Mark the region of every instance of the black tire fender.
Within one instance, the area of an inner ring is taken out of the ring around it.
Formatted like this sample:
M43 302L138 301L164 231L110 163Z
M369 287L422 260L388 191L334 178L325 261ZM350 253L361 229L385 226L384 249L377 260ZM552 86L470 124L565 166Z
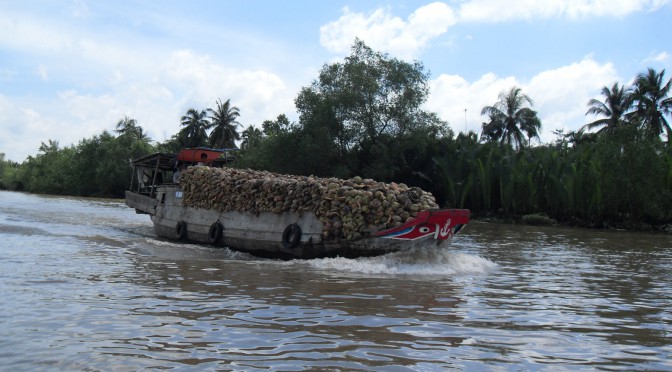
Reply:
M179 240L183 240L186 238L187 232L187 225L185 221L181 221L177 223L175 230L176 234L176 238Z
M222 225L219 221L215 221L211 226L208 233L208 243L212 245L216 245L221 241L223 234L223 227Z
M287 226L284 230L282 236L282 244L284 248L289 249L296 247L299 243L301 239L302 232L300 226L294 223Z

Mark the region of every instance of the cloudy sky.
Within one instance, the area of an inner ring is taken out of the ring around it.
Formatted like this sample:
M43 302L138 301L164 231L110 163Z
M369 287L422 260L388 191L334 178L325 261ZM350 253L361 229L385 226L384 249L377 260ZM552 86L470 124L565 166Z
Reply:
M124 115L136 119L155 141L163 141L179 131L180 117L190 108L215 107L216 99L229 100L241 110L240 122L246 127L283 114L297 121L293 101L301 87L310 85L324 64L339 61L348 55L355 36L365 41L369 46L399 59L422 61L430 75L431 92L425 108L449 122L454 131L479 130L485 118L480 116L481 107L495 103L499 93L516 85L532 98L543 124L542 142L552 142L554 129L575 130L593 118L585 116L587 100L599 97L600 88L615 82L627 83L648 67L667 70L666 79L672 75L672 44L669 38L672 19L672 0L513 0L381 1L314 0L110 1L22 1L0 0L0 153L18 163L37 153L41 143L56 139L63 148L113 128Z

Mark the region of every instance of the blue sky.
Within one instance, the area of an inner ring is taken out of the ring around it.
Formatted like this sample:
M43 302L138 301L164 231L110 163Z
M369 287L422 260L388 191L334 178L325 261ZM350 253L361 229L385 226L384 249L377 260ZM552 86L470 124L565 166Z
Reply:
M424 109L438 113L456 131L479 130L485 118L480 116L481 107L495 103L499 93L516 85L532 98L543 124L542 143L554 141L553 130L576 130L594 118L585 116L587 100L599 97L600 89L617 81L626 84L648 67L666 71L666 78L672 76L672 44L669 40L672 20L672 0L450 0L441 2L423 1L282 1L268 0L246 1L30 1L0 0L0 151L10 160L21 162L28 156L37 154L41 143L56 139L61 146L69 146L106 130L113 131L118 120L126 116L136 119L155 141L163 141L179 131L180 117L190 108L214 107L216 99L229 100L241 110L240 122L246 127L283 114L297 121L293 100L303 86L309 86L325 63L340 61L348 55L355 36L365 41L371 48L408 61L421 60L429 73L431 92Z

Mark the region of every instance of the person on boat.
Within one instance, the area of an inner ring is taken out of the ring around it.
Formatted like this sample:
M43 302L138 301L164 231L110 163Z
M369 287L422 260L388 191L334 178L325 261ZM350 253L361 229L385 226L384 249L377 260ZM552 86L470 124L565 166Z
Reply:
M150 177L151 171L150 169L146 167L138 166L136 169L138 178L139 188L144 190L149 182L151 178Z
M180 163L179 160L176 165L176 168L173 174L173 183L179 183L179 179L181 172L184 168L184 163Z
M196 165L200 166L204 166L207 165L207 161L208 155L206 153L202 153L200 159L201 157L201 161Z

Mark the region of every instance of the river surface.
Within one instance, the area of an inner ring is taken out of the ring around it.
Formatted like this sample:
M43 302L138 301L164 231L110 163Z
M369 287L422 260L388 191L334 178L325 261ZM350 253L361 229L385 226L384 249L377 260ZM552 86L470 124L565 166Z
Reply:
M42 196L0 191L0 371L270 370L277 371L322 370L429 371L460 370L478 371L577 370L672 370L672 237L667 235L516 226L473 222L456 237L450 249L438 252L412 252L365 259L325 259L289 262L264 259L205 246L178 244L156 238L148 215L137 215L120 201Z

